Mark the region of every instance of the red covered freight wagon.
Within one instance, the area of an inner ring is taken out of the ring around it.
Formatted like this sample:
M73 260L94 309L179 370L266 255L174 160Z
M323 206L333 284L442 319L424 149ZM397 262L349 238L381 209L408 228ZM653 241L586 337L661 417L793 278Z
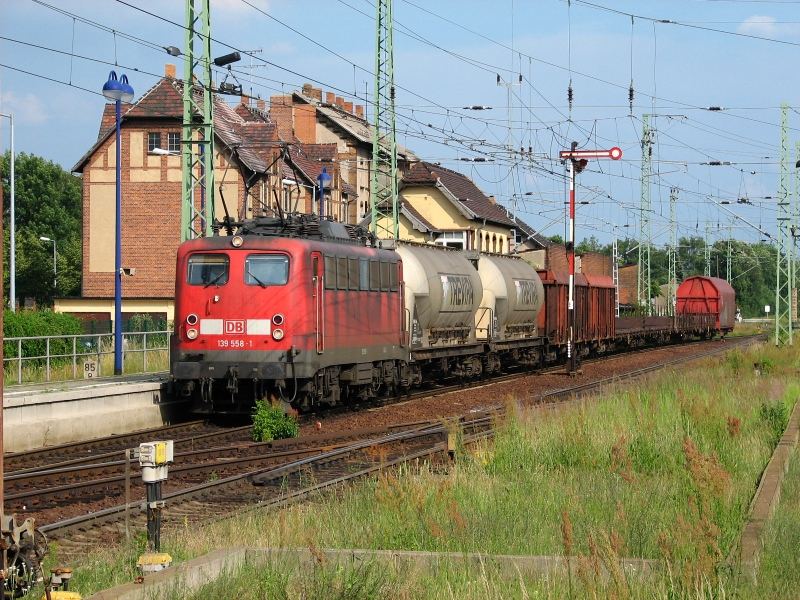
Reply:
M676 312L678 316L685 315L689 316L702 315L713 316L715 329L723 333L733 330L735 321L736 307L735 292L728 282L720 278L701 276L692 276L683 281L677 289L676 295L677 299Z

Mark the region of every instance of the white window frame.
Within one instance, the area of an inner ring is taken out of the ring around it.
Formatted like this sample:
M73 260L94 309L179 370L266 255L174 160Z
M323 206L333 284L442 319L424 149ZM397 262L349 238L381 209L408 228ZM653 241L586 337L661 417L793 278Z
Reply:
M437 245L448 247L459 247L459 243L462 249L467 249L467 240L466 231L461 230L459 231L444 231L437 236L434 242Z

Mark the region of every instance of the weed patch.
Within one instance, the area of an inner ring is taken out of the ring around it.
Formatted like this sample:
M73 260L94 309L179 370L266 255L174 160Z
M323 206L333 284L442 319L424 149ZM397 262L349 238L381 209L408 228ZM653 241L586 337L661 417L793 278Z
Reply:
M264 442L279 439L298 437L299 432L299 425L295 414L285 412L282 407L270 403L265 400L257 400L252 417L253 421L252 437L256 442Z

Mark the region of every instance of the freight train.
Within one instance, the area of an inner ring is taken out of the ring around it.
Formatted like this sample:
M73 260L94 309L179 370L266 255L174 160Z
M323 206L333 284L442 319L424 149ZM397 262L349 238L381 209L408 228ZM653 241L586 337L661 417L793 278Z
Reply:
M511 368L531 369L565 360L568 340L567 313L568 276L555 271L539 271L519 257L411 243L378 241L362 229L307 215L293 215L280 218L262 217L228 225L228 233L184 242L177 252L175 322L171 352L171 377L176 393L192 400L195 413L248 413L256 398L276 398L301 409L403 393L426 382L455 377L465 379L487 376ZM735 294L726 281L704 277L692 277L679 286L675 317L615 317L615 288L609 277L576 275L574 350L581 356L645 345L728 333L734 326Z

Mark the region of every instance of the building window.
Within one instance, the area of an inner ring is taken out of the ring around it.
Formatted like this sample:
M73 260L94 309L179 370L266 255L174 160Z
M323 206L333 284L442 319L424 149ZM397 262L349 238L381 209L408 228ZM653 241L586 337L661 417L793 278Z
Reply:
M161 134L158 132L148 132L148 152L153 152L157 148L161 148Z
M179 153L181 150L180 137L180 133L174 132L168 132L168 151L172 153Z
M464 231L448 231L440 233L435 242L436 244L453 248L465 249L466 245L466 237Z

